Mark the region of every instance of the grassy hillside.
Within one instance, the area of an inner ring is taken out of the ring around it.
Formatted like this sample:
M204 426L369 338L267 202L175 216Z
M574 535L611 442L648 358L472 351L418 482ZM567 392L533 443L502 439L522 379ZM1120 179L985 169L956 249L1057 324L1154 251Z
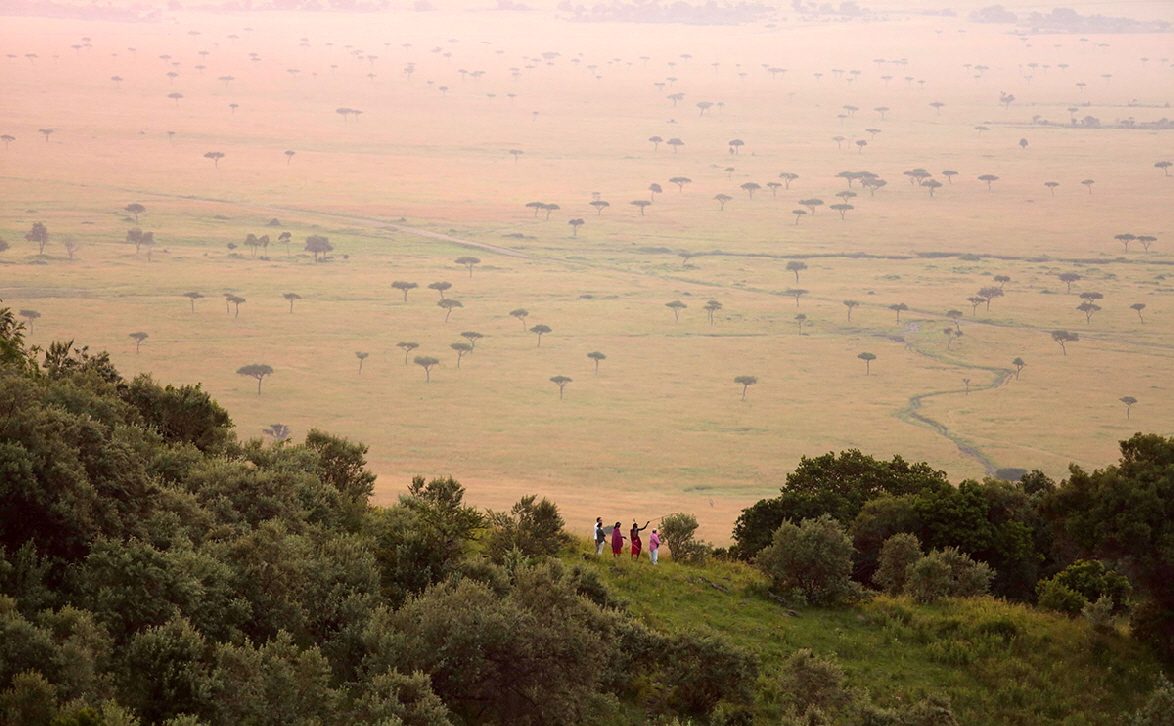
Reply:
M700 626L716 629L756 655L763 665L757 706L763 723L772 723L779 713L777 671L783 660L801 647L835 657L845 669L848 687L867 688L878 705L895 706L928 694L946 695L961 724L1116 724L1122 715L1139 707L1153 685L1158 667L1139 644L1118 633L1104 635L1093 632L1083 620L1071 619L991 598L949 600L928 606L881 596L857 607L833 609L791 608L769 598L765 578L749 565L712 560L704 566L682 565L665 558L653 569L645 559L635 563L626 555L614 561L607 553L602 559L588 558L588 565L647 624L670 633ZM578 563L581 555L567 556Z

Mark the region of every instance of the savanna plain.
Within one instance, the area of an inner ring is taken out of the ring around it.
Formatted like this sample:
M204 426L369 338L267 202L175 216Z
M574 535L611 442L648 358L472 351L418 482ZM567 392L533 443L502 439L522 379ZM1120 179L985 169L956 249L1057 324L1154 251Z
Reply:
M63 340L109 352L123 374L150 373L159 383L198 383L231 412L243 437L280 424L297 440L316 427L369 444L377 501L392 502L414 474L455 476L475 504L502 509L531 492L556 500L570 523L696 513L704 537L724 543L740 510L775 492L802 456L849 449L931 463L955 480L1029 468L1062 478L1071 462L1091 470L1117 460L1117 442L1137 431L1172 434L1174 353L1171 142L1172 50L1169 34L1048 34L967 19L980 3L957 3L957 17L921 14L922 6L877 8L858 18L803 14L787 8L738 25L579 22L552 6L517 13L472 5L356 14L163 10L149 23L5 16L0 23L0 239L0 299L24 316L32 344ZM1162 3L1075 3L1077 11L1165 18ZM253 363L273 368L260 382L236 371ZM154 244L133 244L135 229L152 233ZM43 247L29 232L40 222L48 235Z

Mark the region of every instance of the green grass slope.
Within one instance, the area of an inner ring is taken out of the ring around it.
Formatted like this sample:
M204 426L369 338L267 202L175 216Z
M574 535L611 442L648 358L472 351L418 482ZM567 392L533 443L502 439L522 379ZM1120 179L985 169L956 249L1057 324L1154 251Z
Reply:
M931 694L946 695L960 724L1114 724L1143 704L1160 668L1139 644L1122 633L1098 634L1084 621L990 598L948 600L924 606L905 598L878 597L859 606L833 609L791 608L769 597L766 578L748 564L712 560L700 567L676 563L666 556L655 569L645 558L635 563L627 554L615 560L607 553L602 558L588 557L587 565L647 624L668 633L699 626L714 629L758 656L762 666L756 706L756 723L777 723L782 709L776 675L784 659L802 647L834 658L844 667L848 688L866 688L877 705L896 706ZM582 554L567 557L579 562Z

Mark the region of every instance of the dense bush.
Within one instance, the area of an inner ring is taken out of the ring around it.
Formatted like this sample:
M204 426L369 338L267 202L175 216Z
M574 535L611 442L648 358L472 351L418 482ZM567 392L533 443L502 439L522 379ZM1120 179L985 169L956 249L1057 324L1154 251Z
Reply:
M675 561L696 563L704 560L708 555L711 549L708 544L695 538L695 533L699 525L695 516L691 514L681 513L676 513L663 517L660 528L660 533L672 556Z
M886 593L892 595L900 595L905 592L909 573L909 568L923 557L919 540L912 534L899 533L886 540L881 550L877 572L874 576L874 581Z
M859 596L859 590L851 580L853 548L841 524L827 514L817 518L802 520L798 525L786 522L779 526L774 535L772 545L758 554L755 562L770 578L775 589L789 595L796 594L809 604L830 605L848 602Z
M986 594L993 576L991 568L984 563L975 561L955 548L948 547L943 550L936 550L910 564L906 576L906 591L920 602L929 602L946 597L971 597Z

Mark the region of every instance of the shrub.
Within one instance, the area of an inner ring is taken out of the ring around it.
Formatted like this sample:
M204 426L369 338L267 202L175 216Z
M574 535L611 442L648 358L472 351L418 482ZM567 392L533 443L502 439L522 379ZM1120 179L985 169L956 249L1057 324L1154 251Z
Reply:
M856 599L860 590L851 580L853 549L850 541L841 524L827 514L814 519L803 519L798 526L786 521L775 531L771 546L761 552L755 562L772 580L773 586L780 591L797 590L810 603L820 605L832 605Z
M1054 576L1052 580L1083 596L1089 602L1093 602L1104 596L1109 596L1115 612L1122 611L1133 588L1126 576L1106 568L1102 562L1095 560L1078 560Z
M904 594L909 567L922 558L921 545L916 536L908 533L899 533L886 540L881 550L878 569L872 580L881 587L885 593L892 595Z
M570 539L563 529L565 522L556 505L545 498L536 503L536 495L528 495L515 504L509 513L491 513L490 520L493 530L488 540L487 553L493 561L500 563L508 552L517 549L523 556L530 557L555 554Z
M710 550L710 546L702 541L694 539L695 532L698 527L698 523L695 515L683 513L676 513L664 517L661 523L660 533L671 552L673 559L677 561L695 563L704 561Z
M662 681L668 690L668 702L680 715L707 718L721 702L738 705L749 704L753 701L753 690L758 668L756 660L752 655L729 642L724 636L712 631L693 631L672 636L664 646L663 658L658 658L658 667Z
M1114 604L1112 599L1108 596L1102 596L1094 602L1087 603L1082 610L1082 614L1095 632L1105 634L1113 631L1112 615Z
M1088 603L1087 599L1081 594L1071 589L1053 578L1048 580L1041 581L1037 586L1038 603L1039 607L1064 613L1074 617L1080 614Z
M820 658L812 650L804 648L797 651L783 663L780 675L780 686L783 694L800 715L815 709L830 711L841 709L853 700L851 692L846 689L844 684L845 678L842 668L833 658Z
M987 594L994 571L986 563L976 562L955 548L948 547L940 551L936 550L909 566L907 578L907 590L915 599L926 603L947 597L969 597Z
M1132 716L1127 722L1128 726L1171 726L1174 722L1174 685L1163 675L1159 675L1157 686L1144 706L1136 712Z

